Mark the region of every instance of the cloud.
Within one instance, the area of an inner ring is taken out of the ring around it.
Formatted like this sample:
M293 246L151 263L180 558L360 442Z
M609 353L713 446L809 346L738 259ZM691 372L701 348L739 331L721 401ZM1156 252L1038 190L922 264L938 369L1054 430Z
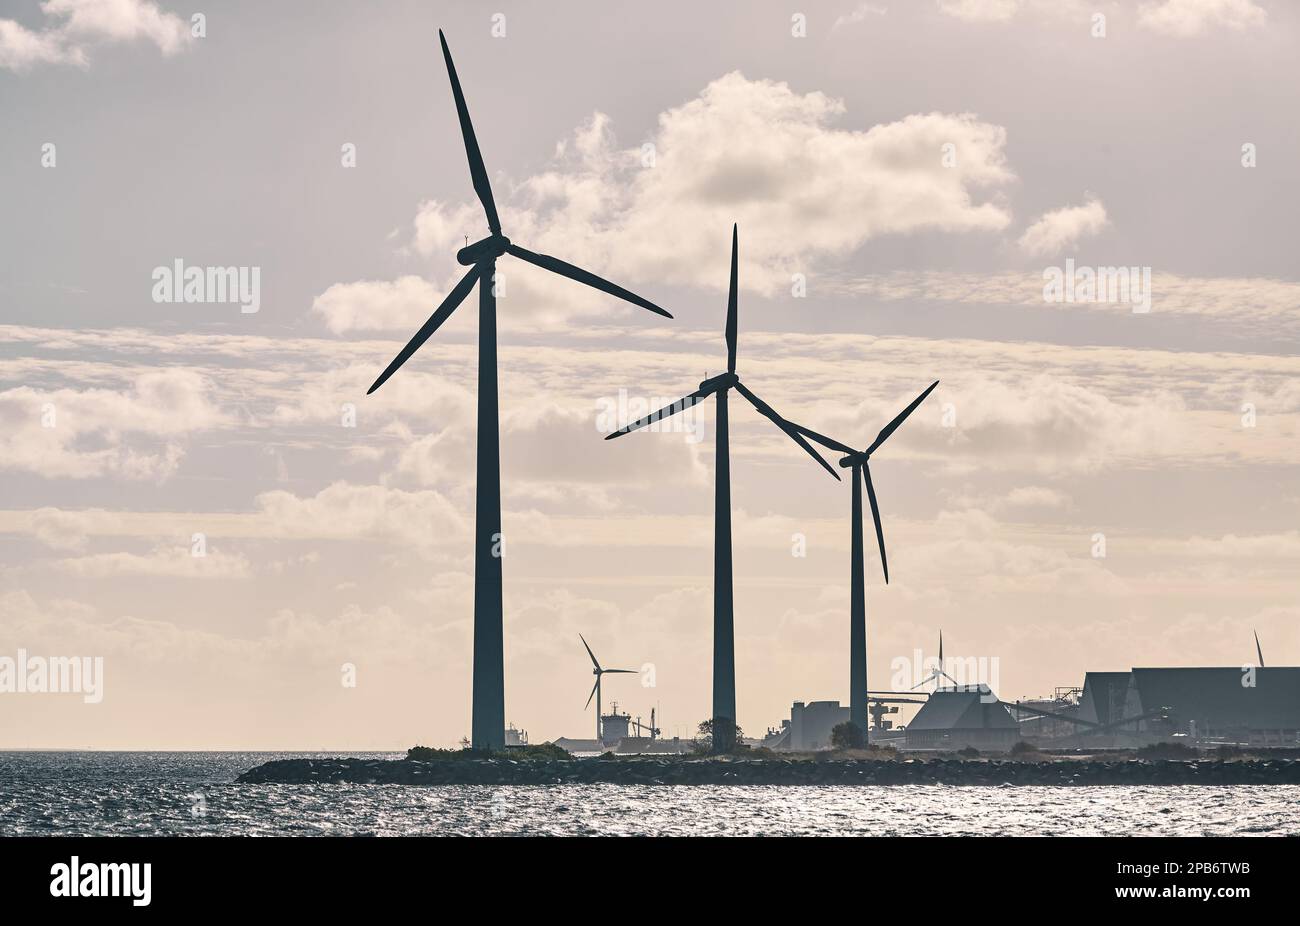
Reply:
M12 20L0 18L0 67L22 72L40 64L68 64L83 67L89 64L88 49L97 45L144 40L153 43L166 57L178 53L192 40L188 23L174 14L165 12L149 0L45 0L41 10L53 22L38 31L31 30Z
M26 386L0 392L0 469L34 473L42 477L80 479L109 476L132 480L162 480L174 473L184 452L180 439L194 432L221 425L226 421L211 399L209 382L197 372L176 367L142 373L129 391L95 388L42 391Z
M413 275L407 275L391 281L362 281L332 285L312 302L312 311L323 317L327 328L334 333L341 334L356 330L416 330L433 312L445 297L428 281Z
M732 222L739 224L741 286L768 295L788 290L794 273L811 273L821 263L846 256L874 237L922 232L983 233L1005 230L1012 218L996 192L1015 179L1005 160L1006 131L971 114L918 113L862 130L835 126L846 112L843 102L819 92L798 93L785 83L750 79L735 71L710 82L697 97L659 115L657 131L644 147L620 148L608 117L597 112L558 146L555 162L543 172L495 187L506 233L525 247L554 255L629 286L653 301L657 284L726 288ZM465 270L451 260L466 236L482 232L483 218L477 206L424 200L419 206L408 250L437 261L431 290L412 277L387 284L368 282L336 285L318 297L315 308L333 331L406 329L426 317ZM497 270L506 280L502 327L521 314L550 324L606 312L620 305L607 296L515 260L502 260ZM645 322L641 310L622 308ZM945 167L945 150L956 155Z
M1018 486L1002 495L972 495L952 494L949 499L954 503L968 509L978 509L996 514L1012 511L1022 513L1029 509L1044 510L1064 510L1070 508L1072 504L1070 497L1066 493L1046 486L1034 485Z
M931 447L943 454L957 454L954 465L967 464L977 459L998 460L997 465L1050 473L1109 468L1178 452L1188 440L1184 401L1178 395L1153 389L1137 400L1120 401L1093 386L1062 381L1061 377L1040 374L1016 383L976 375L944 391L943 400L952 404L958 426L950 428L911 425L899 432L900 443Z
M1300 302L1300 283L1288 280L1252 277L1203 277L1187 276L1153 269L1151 287L1153 313L1210 317L1232 323L1236 333L1294 334L1300 327L1300 318L1294 309ZM1062 304L1045 302L1043 272L1000 271L975 273L925 270L866 276L839 284L842 291L889 301L912 300L980 305L987 304L1039 306L1060 312ZM1073 310L1132 313L1129 302L1098 302L1070 304Z
M860 2L852 12L838 16L831 27L833 32L842 26L855 24L865 21L868 16L875 15L883 16L887 14L887 8L867 2Z
M54 550L77 550L83 548L88 538L86 519L83 512L64 511L51 507L43 507L31 513L31 529L34 536L44 545Z
M1002 22L1010 20L1021 8L1023 0L938 0L938 6L941 12L958 19L971 22Z
M103 578L117 576L170 577L212 579L246 578L253 574L249 562L243 555L211 550L204 556L193 556L189 547L159 546L145 555L121 551L60 560L57 567L80 577Z
M413 549L427 549L435 545L466 541L472 536L467 518L440 493L432 490L407 491L376 485L358 485L336 482L312 496L300 497L282 489L259 494L255 500L260 518L272 536L345 540L376 539L399 543Z
M1096 234L1108 224L1106 209L1100 201L1092 196L1084 205L1064 207L1045 213L1022 234L1017 243L1021 250L1032 256L1047 257L1075 247L1081 238Z
M503 446L508 450L506 465L510 476L538 482L577 482L589 484L655 482L680 486L689 483L705 485L707 474L696 448L709 449L690 433L659 434L653 439L635 443L629 440L605 441L605 433L597 429L598 413L595 409L587 413L551 407L538 409L527 408L512 415L504 422ZM691 417L693 427L703 428L702 417L695 408L679 414ZM622 421L610 424L610 430L619 427Z
M1164 0L1145 4L1138 11L1138 25L1154 31L1177 37L1191 37L1219 27L1240 31L1248 28L1261 27L1267 22L1267 12L1252 0Z
M73 64L83 67L87 62L82 49L68 46L58 33L49 31L35 32L12 20L0 19L0 68L5 68L18 72L24 72L37 65L46 64Z

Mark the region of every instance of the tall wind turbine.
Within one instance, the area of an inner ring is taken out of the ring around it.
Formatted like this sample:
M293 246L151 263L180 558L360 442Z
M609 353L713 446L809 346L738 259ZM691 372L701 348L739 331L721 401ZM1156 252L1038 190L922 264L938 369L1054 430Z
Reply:
M735 705L734 634L730 492L728 393L733 388L762 414L802 447L836 479L841 478L796 429L744 385L736 374L738 310L738 228L733 224L730 282L725 337L728 353L727 372L704 380L695 392L606 436L606 440L623 435L698 404L713 395L716 399L714 599L713 742L715 751L728 751L734 743Z
M850 721L861 730L865 742L868 735L868 700L864 561L861 487L865 483L872 513L886 585L889 578L883 531L868 462L871 456L939 384L935 381L885 427L866 450L860 451L799 425L794 425L798 431L828 448L846 454L839 462L839 466L852 469L851 534L850 678Z
M593 673L596 677L595 684L584 708L589 707L593 696L595 697L597 709L596 714L596 740L601 741L601 717L602 713L601 682L603 674L634 674L636 670L614 669L608 669L602 668L588 644L580 633L580 637L593 665Z
M618 297L669 319L670 313L623 288L556 258L526 250L503 235L487 174L451 55L441 29L439 36L459 120L474 189L484 209L490 235L457 251L457 261L470 269L431 316L367 391L372 394L433 335L478 284L479 294L477 432L472 744L475 749L504 749L504 699L502 571L499 549L501 523L496 334L496 298L493 287L497 257L507 254Z

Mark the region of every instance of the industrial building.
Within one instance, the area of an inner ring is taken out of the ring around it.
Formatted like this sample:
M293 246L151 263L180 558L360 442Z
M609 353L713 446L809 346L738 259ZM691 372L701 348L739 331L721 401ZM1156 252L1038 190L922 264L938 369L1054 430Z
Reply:
M1252 745L1300 745L1300 667L1201 667L1197 668L1134 668L1131 672L1122 716L1126 718L1146 718L1134 721L1133 733L1160 736L1180 734L1194 738Z
M907 749L957 750L971 747L983 751L1007 751L1020 739L1020 729L1008 710L986 684L937 688L905 728L905 744Z
M639 716L634 720L629 713L620 713L616 701L610 713L600 716L601 739L572 738L562 737L554 740L553 744L573 754L586 754L593 755L609 752L620 754L684 754L692 751L693 742L675 737L664 739L654 721L656 711L651 711L651 724L642 724ZM631 734L634 727L637 735Z
M1040 702L1020 702L1010 707L1021 720L1022 735L1037 742L1063 745L1136 746L1177 738L1208 745L1300 746L1300 667L1229 666L1225 667L1146 667L1123 672L1088 672L1077 704L1066 704L1058 710L1044 711ZM1026 720L1021 711L1032 714Z
M1077 715L1080 719L1104 726L1118 720L1124 716L1124 710L1130 679L1130 672L1086 672L1082 695L1079 701Z
M850 721L850 709L836 701L818 701L810 702L796 701L792 704L790 720L782 720L780 729L769 729L767 736L762 740L762 745L772 749L787 751L813 751L831 748L831 732L835 726Z

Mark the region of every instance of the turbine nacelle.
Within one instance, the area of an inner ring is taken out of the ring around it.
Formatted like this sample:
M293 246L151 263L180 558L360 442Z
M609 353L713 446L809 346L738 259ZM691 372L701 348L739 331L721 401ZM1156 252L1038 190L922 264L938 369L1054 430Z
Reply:
M739 383L739 377L733 372L725 372L716 376L705 379L699 384L699 393L712 394L731 388Z
M428 340L462 303L476 285L491 287L494 281L489 278L488 265L498 257L508 254L548 271L596 289L667 318L673 317L667 311L623 288L576 266L548 255L533 252L519 246L503 235L489 180L458 77L445 38L440 29L439 36L468 160L474 190L483 208L490 233L487 237L468 245L457 252L457 261L470 268L429 318L370 387L366 394L373 393Z
M468 245L457 252L456 258L459 263L465 266L472 266L486 260L505 255L511 243L509 238L503 235L495 234Z
M870 453L863 451L853 453L843 457L838 461L838 465L843 468L850 468L856 465L864 465L870 460Z

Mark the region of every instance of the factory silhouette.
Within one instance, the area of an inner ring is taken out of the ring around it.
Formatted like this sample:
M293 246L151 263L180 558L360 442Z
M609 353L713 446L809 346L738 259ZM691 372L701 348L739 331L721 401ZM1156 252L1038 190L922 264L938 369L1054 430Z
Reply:
M840 476L809 441L844 455L837 463L851 474L851 533L848 707L836 701L793 702L790 718L745 744L797 751L830 748L836 727L852 735L851 745L890 744L913 750L1009 750L1022 740L1069 746L1124 746L1169 740L1230 745L1300 745L1300 667L1265 668L1257 635L1258 666L1185 668L1134 668L1125 672L1086 672L1082 686L1060 688L1049 698L1006 703L985 682L961 683L948 674L941 637L939 661L925 683L935 683L932 693L868 689L862 487L866 487L886 584L889 578L882 523L868 459L939 385L934 381L862 451L785 418L742 383L736 371L738 347L738 228L733 223L729 292L724 338L727 351L727 371L704 380L694 392L607 435L608 441L712 399L716 402L712 712L709 720L712 751L725 752L737 746L728 395L732 389L839 481ZM479 298L472 712L470 745L476 750L496 751L527 744L527 733L505 722L500 460L495 277L497 258L510 255L671 320L672 314L635 293L562 260L522 248L503 234L487 172L448 44L438 31L475 192L483 208L489 235L460 249L455 258L469 270L367 391L376 391L443 325L477 285ZM690 748L686 740L663 740L654 708L648 725L617 709L603 713L602 679L605 674L632 674L635 670L603 668L583 638L596 680L586 703L596 702L595 739L559 739L555 743L573 752L681 752ZM919 708L905 728L890 719L905 704Z

